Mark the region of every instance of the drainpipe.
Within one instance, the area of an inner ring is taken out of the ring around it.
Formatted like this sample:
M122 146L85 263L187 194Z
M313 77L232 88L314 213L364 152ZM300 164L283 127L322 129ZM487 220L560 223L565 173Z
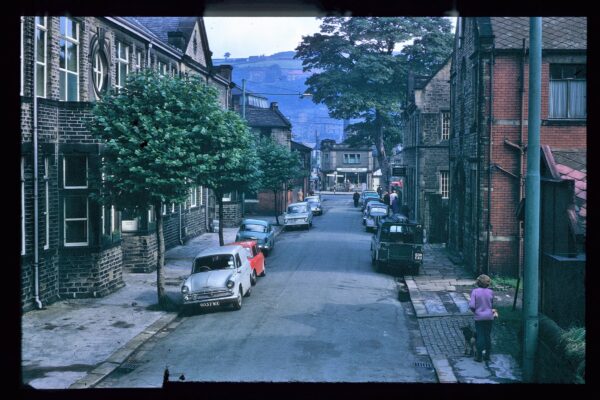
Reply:
M494 59L495 44L493 42L492 46L489 64L490 64L490 85L489 108L489 129L488 136L489 134L488 147L488 182L487 215L486 255L486 268L485 272L489 275L490 267L490 240L492 227L491 220L492 173L492 136L493 112L493 73L495 60Z
M528 112L528 139L526 185L525 236L524 241L525 249L523 310L524 330L523 357L523 373L525 382L534 382L535 360L537 347L539 327L539 317L538 313L539 301L539 247L540 225L540 142L541 88L542 26L541 17L530 17L529 87Z
M481 119L481 108L479 105L479 101L480 83L479 79L481 76L481 53L478 51L477 58L477 66L476 85L475 102L477 105L476 121L477 137L477 142L475 148L477 164L476 178L475 203L475 207L478 208L481 194L480 192L481 172L482 159L480 157L480 143L479 138L481 127L480 123ZM481 225L478 217L476 223L475 258L475 264L476 266L480 265L481 258L480 257L480 235ZM478 215L477 211L475 215Z
M179 207L179 225L178 229L179 233L179 241L180 245L183 245L184 243L182 237L182 207L180 202Z
M420 114L418 109L415 114L415 132L414 136L415 156L415 191L414 208L414 217L415 221L418 221L418 205L419 183L419 146L418 141L420 124L419 123Z
M38 142L37 93L37 46L36 23L34 16L34 45L33 90L33 156L34 186L34 273L35 301L39 310L43 308L39 295L39 223L38 219L39 215L39 204L38 183L39 179L38 168Z

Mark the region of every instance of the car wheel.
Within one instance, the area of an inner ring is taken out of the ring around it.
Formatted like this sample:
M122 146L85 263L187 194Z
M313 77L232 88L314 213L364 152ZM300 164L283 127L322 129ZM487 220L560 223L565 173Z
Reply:
M252 292L252 286L250 286L247 291L245 295L243 296L247 297L251 297L250 296Z
M266 267L267 266L263 267L263 270L262 273L258 276L262 277L266 276Z
M251 283L251 285L255 285L257 281L257 277L256 272L253 268L250 279Z
M234 310L240 310L242 307L242 287L240 286L238 291L238 295L237 296L236 301L233 305Z

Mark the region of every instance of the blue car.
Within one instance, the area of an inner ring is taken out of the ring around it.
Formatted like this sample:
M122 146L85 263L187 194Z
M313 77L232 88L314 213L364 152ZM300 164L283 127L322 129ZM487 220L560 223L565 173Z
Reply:
M246 240L256 240L260 249L266 256L273 250L275 242L275 237L274 235L275 231L271 223L263 220L251 219L244 219L241 224L235 240L236 242Z

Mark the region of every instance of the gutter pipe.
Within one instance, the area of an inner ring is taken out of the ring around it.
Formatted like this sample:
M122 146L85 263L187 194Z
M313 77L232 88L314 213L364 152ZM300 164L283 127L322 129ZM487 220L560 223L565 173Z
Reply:
M39 223L38 219L39 215L39 197L38 188L39 184L38 161L38 133L37 102L37 48L36 21L34 16L34 49L33 84L33 160L34 182L34 273L35 301L38 308L42 310L43 306L40 300L39 291Z
M488 178L487 215L486 255L486 267L485 272L489 275L490 267L490 242L492 226L491 221L492 172L493 165L492 164L492 142L493 134L492 136L493 126L493 103L494 65L495 61L494 56L495 45L493 42L492 45L490 60L490 77L489 118L489 125L488 156Z

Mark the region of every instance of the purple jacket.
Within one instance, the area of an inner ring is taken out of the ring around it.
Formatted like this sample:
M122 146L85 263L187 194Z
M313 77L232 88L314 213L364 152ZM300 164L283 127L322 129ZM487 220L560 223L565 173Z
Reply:
M470 297L469 306L470 310L474 312L474 321L487 320L493 320L494 318L492 310L493 306L493 298L494 294L492 290L488 288L476 288L472 290Z

